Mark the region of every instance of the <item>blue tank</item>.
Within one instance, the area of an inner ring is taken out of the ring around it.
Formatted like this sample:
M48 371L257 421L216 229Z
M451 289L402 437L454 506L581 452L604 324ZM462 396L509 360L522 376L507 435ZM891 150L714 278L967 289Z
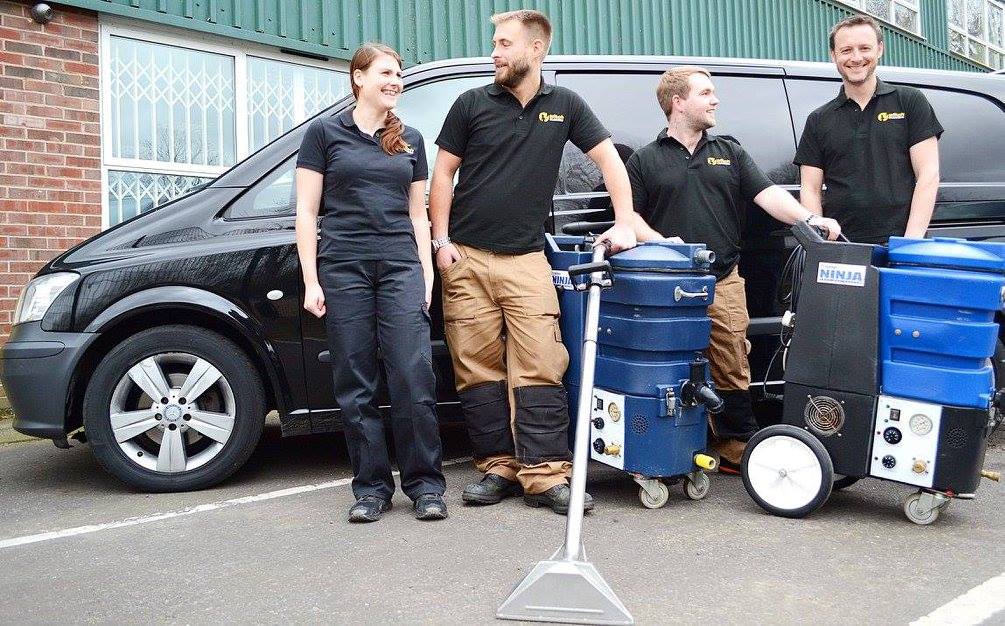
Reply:
M703 256L707 254L705 245L650 242L609 258L615 284L602 292L594 385L595 389L591 439L594 444L591 458L622 469L652 477L678 476L694 470L694 454L704 451L706 444L705 406L685 406L683 388L697 367L704 383L708 378L707 363L700 353L708 346L711 323L706 311L714 296L715 281ZM579 390L586 295L575 290L565 270L572 265L591 262L591 251L580 236L549 236L546 251L559 292L561 312L560 326L571 360L565 379L569 392L571 414L575 420Z
M995 314L1002 309L1005 295L1005 244L975 242L949 238L921 240L892 237L889 244L888 267L879 268L881 393L957 407L988 408L994 392L994 377L990 359L994 354L998 333Z

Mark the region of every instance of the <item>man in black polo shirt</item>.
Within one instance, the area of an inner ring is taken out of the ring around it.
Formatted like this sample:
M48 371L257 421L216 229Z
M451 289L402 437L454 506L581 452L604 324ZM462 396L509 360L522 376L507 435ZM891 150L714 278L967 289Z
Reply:
M713 435L712 447L719 453L721 470L736 472L748 439L757 431L749 395L750 371L747 356L750 345L746 338L748 320L743 279L736 271L747 204L754 202L776 219L789 224L802 220L827 230L830 239L836 238L842 229L835 220L816 216L767 178L741 146L731 140L706 134L706 130L714 126L718 101L709 72L701 67L682 66L663 73L655 92L669 123L653 142L637 150L627 162L637 220L636 234L641 241L673 236L688 242L704 242L717 256L711 268L717 279L714 296L708 312L713 324L708 352L713 380L726 405L723 412L710 418Z
M543 83L540 70L551 39L551 25L541 12L524 10L494 15L493 59L496 67L494 84L464 92L450 109L436 143L439 147L429 197L433 244L442 282L445 334L453 359L455 381L471 439L477 468L485 474L480 482L465 487L462 498L468 504L493 504L523 491L526 504L566 513L569 500L568 404L562 378L569 362L558 327L559 308L549 265L544 255L544 222L548 219L564 145L570 141L592 158L601 169L615 209L616 226L605 235L614 250L635 246L630 188L623 165L609 135L582 99L571 91ZM460 168L457 189L452 189L453 176ZM592 508L592 499L587 496L586 509Z
M834 26L829 36L830 54L842 78L843 85L836 98L817 109L808 117L794 161L801 171L801 202L814 213L832 217L840 221L848 238L855 242L885 244L891 235L924 238L933 212L939 184L938 136L944 131L926 97L916 88L889 85L879 80L875 74L877 64L883 53L882 31L873 18L860 15L846 19ZM822 194L821 185L826 183L826 192Z

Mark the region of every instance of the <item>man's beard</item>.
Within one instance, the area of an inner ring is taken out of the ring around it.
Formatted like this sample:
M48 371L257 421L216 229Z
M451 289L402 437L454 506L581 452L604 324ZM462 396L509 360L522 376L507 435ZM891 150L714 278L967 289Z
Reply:
M685 117L685 121L690 128L697 132L702 132L714 127L716 124L715 120L710 122L706 114L701 114L697 115L689 115Z
M521 59L512 61L502 68L506 72L501 78L497 70L495 79L495 83L503 87L512 89L519 85L530 72L532 68L531 64L525 59Z
M862 85L869 81L875 72L876 68L876 64L870 64L864 77L860 80L855 80L851 79L847 70L839 72L844 80L850 84L855 85Z

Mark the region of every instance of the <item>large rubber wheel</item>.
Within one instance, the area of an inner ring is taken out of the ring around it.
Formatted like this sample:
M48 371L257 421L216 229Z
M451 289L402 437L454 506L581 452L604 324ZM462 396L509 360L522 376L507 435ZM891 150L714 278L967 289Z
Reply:
M860 479L859 477L849 476L841 476L840 478L836 478L833 483L832 491L837 491L842 490L851 486L858 482Z
M829 497L833 483L833 464L826 450L817 438L802 429L786 424L780 424L763 429L753 436L747 444L742 460L742 480L747 491L754 501L768 512L782 517L801 518L819 508Z
M97 366L88 384L83 406L84 428L96 458L105 469L130 486L149 492L187 491L209 487L229 477L248 460L261 435L266 413L261 381L247 355L222 335L196 327L175 325L154 328L123 339Z

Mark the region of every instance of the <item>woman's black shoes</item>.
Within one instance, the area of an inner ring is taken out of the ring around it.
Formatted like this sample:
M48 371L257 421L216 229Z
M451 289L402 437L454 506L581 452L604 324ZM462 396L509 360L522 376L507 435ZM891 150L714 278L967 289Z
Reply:
M423 494L416 499L413 506L415 518L424 521L445 519L448 517L447 508L441 495L435 494Z
M380 520L384 512L389 511L392 507L391 501L372 495L364 495L358 499L349 512L348 521L354 523L365 523L374 522Z

